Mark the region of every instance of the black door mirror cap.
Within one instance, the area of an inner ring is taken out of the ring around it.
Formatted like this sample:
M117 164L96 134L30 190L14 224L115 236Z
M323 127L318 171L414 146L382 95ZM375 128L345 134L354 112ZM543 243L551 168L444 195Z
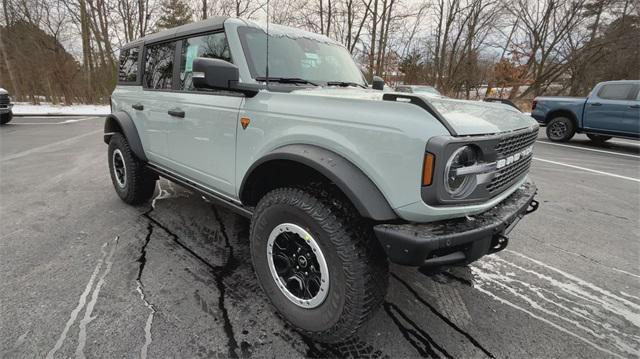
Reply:
M383 90L384 88L385 83L383 79L380 77L376 75L374 75L372 81L372 88L376 90Z
M210 58L198 57L193 60L193 66L192 79L194 87L201 89L213 89L240 92L248 96L254 96L259 91L260 87L249 84L244 84L239 81L239 70L237 66L229 62L220 59Z

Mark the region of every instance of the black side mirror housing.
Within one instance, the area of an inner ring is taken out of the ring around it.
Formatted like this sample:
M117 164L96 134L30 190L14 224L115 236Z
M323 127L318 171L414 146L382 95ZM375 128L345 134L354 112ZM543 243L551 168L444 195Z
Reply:
M212 89L233 91L243 93L248 96L254 96L259 91L260 86L249 84L243 84L239 82L239 71L237 66L229 62L220 59L210 58L198 57L193 60L193 68L192 79L194 87L201 89Z
M372 83L372 88L376 90L383 90L384 88L385 83L383 79L381 77L377 76L373 76Z

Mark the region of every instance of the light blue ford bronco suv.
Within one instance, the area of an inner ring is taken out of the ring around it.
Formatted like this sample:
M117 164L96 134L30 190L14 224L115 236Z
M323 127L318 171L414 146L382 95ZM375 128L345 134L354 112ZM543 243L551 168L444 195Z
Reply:
M369 89L361 72L344 46L324 36L275 25L261 25L240 19L217 17L146 36L121 48L118 84L111 98L112 113L106 118L104 140L108 145L108 163L115 191L124 202L137 205L151 199L158 176L174 181L251 219L250 247L253 266L263 291L283 317L304 334L318 341L335 342L350 338L383 302L388 285L388 262L419 267L468 264L484 255L505 249L511 228L526 214L537 208L535 185L527 178L539 124L509 105L465 101Z

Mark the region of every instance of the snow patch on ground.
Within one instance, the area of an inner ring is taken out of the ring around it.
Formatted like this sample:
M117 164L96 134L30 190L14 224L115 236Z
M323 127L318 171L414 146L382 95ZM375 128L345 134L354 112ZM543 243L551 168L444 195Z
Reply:
M40 105L34 105L26 103L14 103L13 110L14 115L91 115L102 116L110 113L110 105L74 105L68 106L48 104L44 103Z

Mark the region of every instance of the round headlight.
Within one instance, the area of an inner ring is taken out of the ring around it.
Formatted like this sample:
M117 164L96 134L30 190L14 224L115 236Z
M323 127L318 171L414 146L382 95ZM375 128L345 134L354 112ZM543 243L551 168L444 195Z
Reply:
M476 149L471 146L465 146L458 149L452 154L447 163L445 169L445 178L444 182L446 191L454 198L464 197L469 194L466 192L473 186L475 185L475 175L471 174L467 175L458 175L456 170L460 168L475 165L478 159L478 155Z

